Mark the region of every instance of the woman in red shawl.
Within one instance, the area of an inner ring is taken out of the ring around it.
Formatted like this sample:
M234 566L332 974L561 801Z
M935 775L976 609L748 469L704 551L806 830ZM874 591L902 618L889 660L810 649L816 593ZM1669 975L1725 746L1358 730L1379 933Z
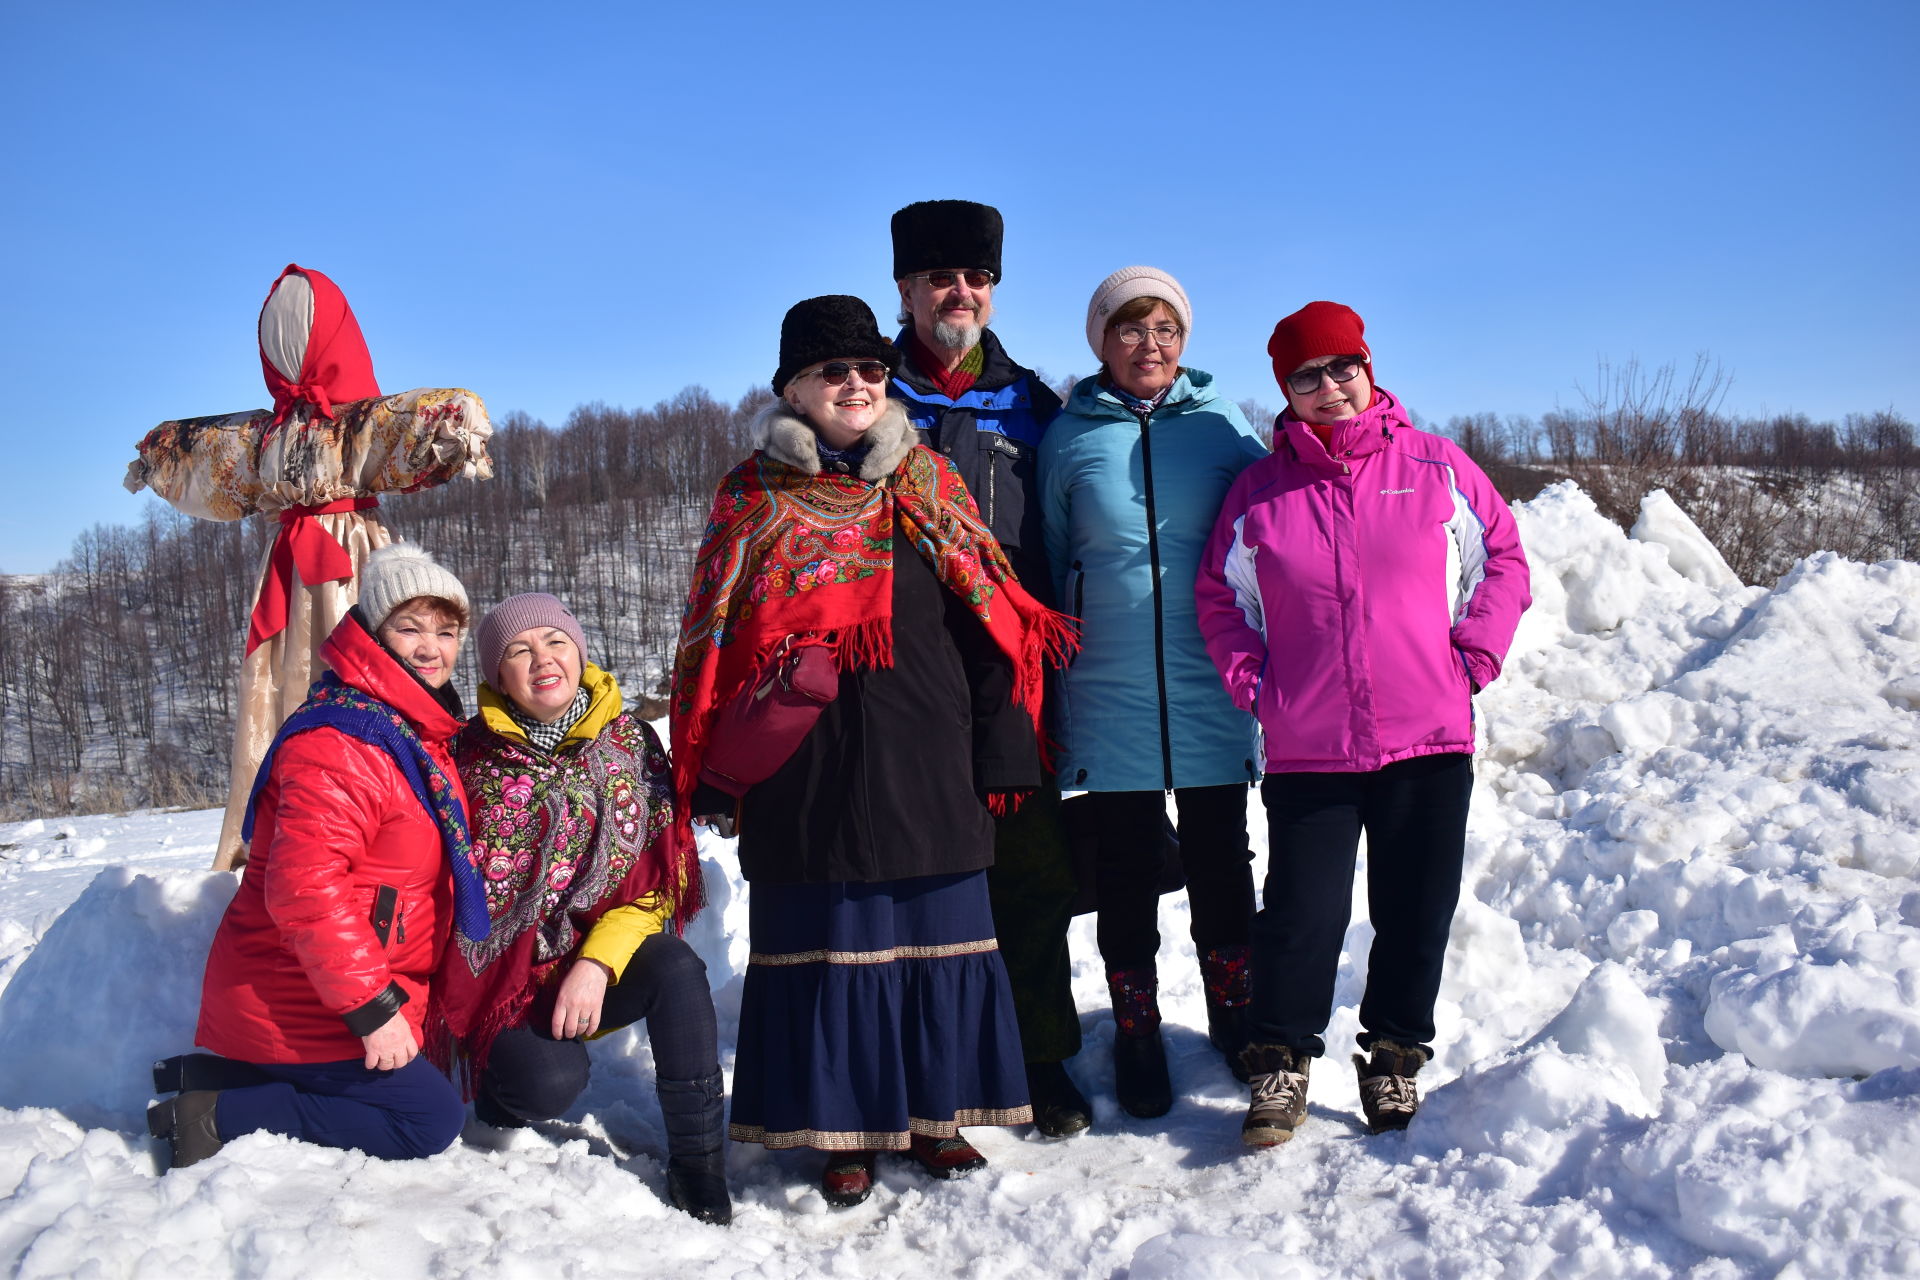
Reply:
M454 756L471 805L475 861L485 882L490 931L480 942L458 939L447 950L434 992L449 1042L431 1045L444 1060L456 1046L475 1088L477 1116L495 1126L512 1127L565 1114L589 1082L587 1039L645 1020L668 1141L667 1194L673 1205L706 1222L730 1222L715 1015L702 961L677 931L700 905L700 877L690 832L676 817L667 757L651 727L625 710L615 678L585 659L585 638L573 613L551 594L529 593L508 598L488 613L477 631L481 709L454 743Z
M992 812L1016 803L1041 777L1036 735L1043 660L1065 652L1069 625L1022 590L951 465L921 445L885 382L900 358L860 299L835 295L797 303L783 323L774 401L755 422L763 446L722 480L697 561L677 657L672 709L676 786L692 812L736 821L752 948L743 991L730 1132L736 1140L829 1152L821 1189L831 1205L856 1205L870 1193L876 1151L905 1151L935 1178L957 1177L985 1163L958 1129L1031 1120L1015 1013L989 910L984 871L994 857ZM838 662L838 691L789 760L738 800L699 781L716 716L794 636L828 641Z

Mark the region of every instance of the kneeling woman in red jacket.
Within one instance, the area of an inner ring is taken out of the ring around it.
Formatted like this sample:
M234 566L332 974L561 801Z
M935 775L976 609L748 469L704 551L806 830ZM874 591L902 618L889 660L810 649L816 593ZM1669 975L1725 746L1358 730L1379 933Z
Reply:
M321 653L331 669L282 727L262 763L247 814L251 856L209 951L196 1041L209 1051L156 1064L156 1087L182 1091L149 1110L149 1129L171 1144L173 1168L196 1163L240 1135L264 1130L390 1159L425 1157L447 1148L463 1128L464 1105L449 1080L419 1055L429 982L454 921L466 935L487 933L484 892L470 860L464 797L447 745L462 723L460 700L449 682L469 614L462 584L417 547L397 543L374 553L365 566L358 605L327 639Z

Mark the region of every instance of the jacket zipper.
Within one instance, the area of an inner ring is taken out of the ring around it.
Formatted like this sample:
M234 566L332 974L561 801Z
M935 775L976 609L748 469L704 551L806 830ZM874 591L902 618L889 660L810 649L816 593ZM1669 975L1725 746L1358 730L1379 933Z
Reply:
M1160 741L1163 767L1163 790L1174 790L1171 756L1170 726L1164 654L1164 627L1160 556L1158 547L1156 506L1152 470L1149 426L1152 409L1134 410L1140 424L1147 527L1154 607L1155 670L1158 701Z

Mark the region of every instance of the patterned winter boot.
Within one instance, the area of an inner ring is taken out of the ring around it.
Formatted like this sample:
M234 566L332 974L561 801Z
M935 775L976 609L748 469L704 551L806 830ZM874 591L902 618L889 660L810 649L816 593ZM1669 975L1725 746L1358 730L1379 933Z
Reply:
M1418 1091L1414 1078L1429 1056L1424 1050L1380 1038L1367 1045L1371 1058L1356 1053L1352 1059L1357 1071L1361 1101L1370 1132L1374 1134L1407 1128L1419 1105Z
M1166 1114L1172 1106L1172 1096L1160 1027L1161 1016L1157 1006L1157 976L1151 967L1110 972L1107 976L1116 1024L1113 1048L1116 1096L1123 1110L1137 1118L1154 1118Z
M1210 949L1199 959L1207 1003L1209 1039L1215 1049L1221 1054L1240 1083L1249 1083L1240 1054L1248 1044L1249 970L1250 947L1238 945Z

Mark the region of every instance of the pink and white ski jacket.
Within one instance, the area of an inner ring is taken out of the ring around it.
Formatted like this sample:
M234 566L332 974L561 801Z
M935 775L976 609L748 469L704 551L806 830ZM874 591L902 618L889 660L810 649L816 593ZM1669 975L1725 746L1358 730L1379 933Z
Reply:
M1253 711L1264 731L1267 772L1360 772L1421 755L1473 751L1472 695L1497 677L1521 615L1530 603L1529 572L1512 514L1479 467L1453 442L1412 427L1397 399L1382 390L1369 410L1333 428L1331 451L1304 424L1285 414L1273 453L1245 470L1228 491L1196 580L1198 620L1208 651L1237 707Z

